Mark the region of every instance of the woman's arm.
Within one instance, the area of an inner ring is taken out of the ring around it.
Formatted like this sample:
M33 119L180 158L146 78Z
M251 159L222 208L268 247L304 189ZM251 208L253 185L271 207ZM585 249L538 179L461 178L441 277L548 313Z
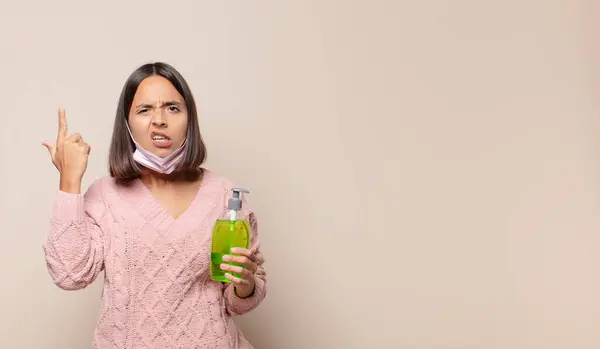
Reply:
M266 296L267 286L266 272L263 265L264 261L264 258L260 250L260 241L257 221L253 212L249 211L248 212L249 221L252 233L250 245L250 249L256 260L257 270L254 274L254 291L248 297L242 298L236 294L235 285L231 283L227 284L224 290L225 303L227 312L232 315L241 315L247 313L257 307Z
M96 180L84 195L75 191L67 192L62 185L55 199L51 224L51 228L43 247L48 270L50 275L57 286L66 290L76 290L84 288L94 281L104 266L104 237L99 223L107 210L103 200L101 182Z

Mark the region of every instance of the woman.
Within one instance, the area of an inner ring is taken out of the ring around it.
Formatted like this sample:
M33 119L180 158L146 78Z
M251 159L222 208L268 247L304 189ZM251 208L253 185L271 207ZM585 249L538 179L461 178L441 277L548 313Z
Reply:
M81 181L87 166L90 147L79 134L68 135L64 109L59 110L58 138L55 144L44 142L60 175L60 184L55 201L51 229L44 246L49 273L58 287L68 290L82 289L92 283L100 272L104 270L104 283L100 316L94 335L94 349L118 348L253 348L232 321L232 316L244 314L258 306L266 295L266 277L260 252L256 217L252 211L245 208L252 230L250 249L235 249L223 260L244 266L221 265L230 283L213 282L209 274L211 229L219 214L226 206L233 185L229 181L201 167L206 157L206 149L200 134L194 98L184 78L172 67L163 63L141 65L126 81L118 104L109 156L110 175L95 181L85 194L81 194Z

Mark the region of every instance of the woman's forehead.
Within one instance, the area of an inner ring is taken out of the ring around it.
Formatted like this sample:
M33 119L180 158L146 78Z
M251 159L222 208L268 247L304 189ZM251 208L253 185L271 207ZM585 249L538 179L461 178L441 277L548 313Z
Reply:
M133 100L136 101L161 105L166 102L173 101L183 103L183 98L169 80L160 76L152 76L143 80L138 87Z

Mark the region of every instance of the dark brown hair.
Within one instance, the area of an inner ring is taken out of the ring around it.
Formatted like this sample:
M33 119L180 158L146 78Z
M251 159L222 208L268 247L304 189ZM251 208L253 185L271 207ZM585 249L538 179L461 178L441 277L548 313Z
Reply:
M135 147L127 128L130 109L136 92L139 86L144 79L151 76L160 76L169 80L183 98L186 105L188 120L187 139L184 152L184 156L173 173L183 173L188 177L196 177L202 173L200 167L206 159L207 153L206 147L200 133L195 100L187 83L183 77L174 67L162 62L143 64L133 72L125 82L118 102L109 156L109 172L111 176L121 181L126 181L140 177L141 167L133 160L133 154Z

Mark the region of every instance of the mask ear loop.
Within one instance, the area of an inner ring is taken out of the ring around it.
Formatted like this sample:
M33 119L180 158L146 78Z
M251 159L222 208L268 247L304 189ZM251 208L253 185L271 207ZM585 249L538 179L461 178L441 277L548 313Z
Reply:
M136 146L137 144L137 143L134 138L130 128L129 125L128 121L126 119L125 124L131 139Z

